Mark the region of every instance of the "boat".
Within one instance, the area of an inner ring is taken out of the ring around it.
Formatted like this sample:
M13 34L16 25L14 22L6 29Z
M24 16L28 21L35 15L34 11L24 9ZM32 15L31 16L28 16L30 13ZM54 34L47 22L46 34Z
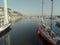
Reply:
M48 17L45 19L51 19L55 20L57 18L54 17L50 18L52 17Z
M44 39L46 43L47 44L51 45L55 45L59 42L58 41L60 41L60 37L53 32L49 26L46 26L46 24L40 24L42 25L38 25L37 30L38 35L41 37L43 38L41 39ZM60 44L60 43L59 43L59 44Z
M7 0L4 0L4 16L2 17L0 17L0 37L7 33L10 29L11 22L10 24L8 20L7 9Z
M45 23L43 17L42 18L41 23L42 24L38 24L37 29L37 34L42 38L43 44L44 45L60 45L60 36L59 36L53 31L52 26L52 18L51 20L51 27ZM43 0L42 1L42 16L43 16ZM52 17L53 7L52 7L51 16ZM52 2L52 6L53 6L53 0L51 0Z

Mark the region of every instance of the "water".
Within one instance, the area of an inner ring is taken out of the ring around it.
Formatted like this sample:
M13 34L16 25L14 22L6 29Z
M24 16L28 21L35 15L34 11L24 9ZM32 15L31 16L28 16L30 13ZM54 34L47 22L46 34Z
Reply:
M12 45L40 45L41 43L40 37L38 35L36 31L37 28L36 28L39 21L37 18L29 19L24 19L26 18L23 19L16 23L12 26L11 25L12 29L10 32L11 44Z
M38 35L36 31L37 29L37 25L41 23L41 19L37 18L31 18L33 19L26 18L22 18L22 19L18 21L18 22L11 26L11 30L8 34L10 35L10 44L13 45L41 45L42 40L41 39ZM56 30L57 28L55 26L55 20L53 20L52 24L53 22L53 28L55 32L59 32L58 34L60 34L60 31L58 27L58 30ZM0 38L0 45L4 45L4 41L5 43L4 39L5 38ZM51 25L51 20L47 19L48 20L44 20L47 25Z

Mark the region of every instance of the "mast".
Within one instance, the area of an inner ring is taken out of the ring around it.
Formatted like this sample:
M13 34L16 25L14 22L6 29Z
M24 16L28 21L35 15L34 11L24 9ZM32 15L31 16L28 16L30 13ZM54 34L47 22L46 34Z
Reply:
M43 15L43 0L42 1L42 17Z
M52 18L53 14L53 0L51 0L52 5L51 3L52 7L51 5L51 29L53 29L52 26L52 22L53 16Z
M42 24L43 22L43 0L42 1Z
M7 0L4 0L4 24L8 24L8 20L7 9Z

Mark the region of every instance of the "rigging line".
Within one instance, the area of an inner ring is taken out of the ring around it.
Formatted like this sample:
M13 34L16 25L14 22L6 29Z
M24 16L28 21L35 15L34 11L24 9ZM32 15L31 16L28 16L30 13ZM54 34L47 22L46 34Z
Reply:
M42 15L41 23L43 23L43 0L42 1L42 10L41 17Z
M43 0L42 1L42 17L43 15Z

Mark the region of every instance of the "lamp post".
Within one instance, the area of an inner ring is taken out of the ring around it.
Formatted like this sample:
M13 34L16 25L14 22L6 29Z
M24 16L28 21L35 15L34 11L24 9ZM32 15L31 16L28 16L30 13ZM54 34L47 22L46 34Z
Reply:
M53 0L51 0L52 4L51 5L51 28L52 30L52 25L53 13Z

